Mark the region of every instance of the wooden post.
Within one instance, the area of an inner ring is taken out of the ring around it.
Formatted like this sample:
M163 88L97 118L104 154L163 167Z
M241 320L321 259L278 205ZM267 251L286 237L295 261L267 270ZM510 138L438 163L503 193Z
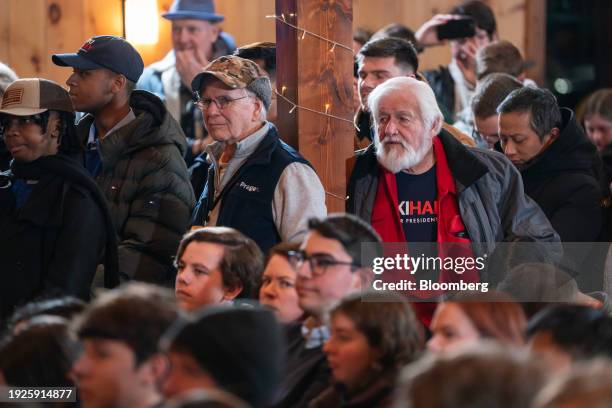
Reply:
M311 162L320 178L326 191L326 204L329 212L343 212L345 208L346 181L345 160L353 154L355 129L352 123L353 111L353 55L351 50L352 38L352 0L276 0L276 15L282 19L276 22L277 54L277 88L290 102L278 98L279 131L282 138L288 143L298 148L302 155ZM326 112L339 118L333 118L313 111ZM323 39L328 39L339 44L334 44ZM349 49L340 46L345 44ZM324 38L319 38L312 33Z
M534 62L534 66L527 70L526 74L527 78L533 79L539 86L545 86L546 42L546 1L542 0L526 0L525 9L525 45L524 60Z

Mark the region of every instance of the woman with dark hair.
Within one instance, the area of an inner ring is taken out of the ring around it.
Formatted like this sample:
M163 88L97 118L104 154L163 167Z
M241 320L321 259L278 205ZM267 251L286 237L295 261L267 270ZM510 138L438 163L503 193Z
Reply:
M85 300L89 298L91 284L98 265L103 263L105 267L105 286L110 287L118 284L117 253L115 234L105 199L78 159L81 151L75 132L73 107L67 91L54 82L37 78L15 80L5 91L0 110L0 133L13 159L9 171L0 174L0 262L3 274L3 283L0 287L0 318L7 316L14 307L49 291L73 295Z
M262 283L259 292L259 299L261 304L273 309L278 320L282 323L287 324L296 322L300 320L304 317L304 313L298 303L298 297L295 285L297 274L297 270L290 260L290 255L299 250L300 244L289 242L278 244L271 248L268 255L265 268L263 272Z
M429 350L435 352L441 352L471 344L483 339L494 340L503 344L513 346L520 346L524 344L524 334L526 326L526 318L522 306L503 293L488 292L490 293L470 293L460 294L438 305L434 314L431 326L432 336L427 344Z
M74 387L74 383L69 377L70 370L78 355L79 349L78 343L70 337L68 329L68 321L62 317L42 315L35 318L28 322L27 326L17 334L8 336L0 346L0 385L6 385L12 387L59 387L63 388ZM51 406L59 407L66 406L74 406L74 402L68 402L64 404L58 402Z
M369 295L369 301L364 302L360 293L346 298L331 311L331 335L323 348L331 369L334 385L323 392L309 404L310 408L339 407L366 407L371 408L391 406L396 376L403 366L415 360L423 348L423 330L410 305L398 295L391 293L378 293Z

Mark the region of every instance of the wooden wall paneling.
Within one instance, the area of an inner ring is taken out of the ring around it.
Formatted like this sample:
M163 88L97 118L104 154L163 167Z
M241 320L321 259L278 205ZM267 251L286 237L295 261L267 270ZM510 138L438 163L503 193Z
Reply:
M541 86L545 85L546 53L546 0L526 0L525 23L525 28L523 32L525 39L524 59L534 63L534 66L527 70L526 76L534 81Z
M8 59L10 65L20 77L36 77L43 76L48 72L49 64L46 57L45 18L45 0L5 0L9 5L9 33L10 43Z
M504 1L498 0L494 2L489 2L495 14L498 26L498 32L501 39L509 41L515 45L520 51L523 56L525 55L525 33L526 27L525 16L527 0L508 0Z
M45 74L46 78L53 80L64 86L65 82L71 71L70 69L63 67L56 66L51 60L51 55L57 53L71 53L76 52L85 40L83 30L83 3L72 0L46 0L45 9L46 14L45 27L45 36L47 40L45 58L49 68Z
M122 0L81 0L83 7L83 26L81 44L94 35L111 35L122 36Z
M132 43L141 55L146 66L163 58L168 51L172 49L171 32L171 23L167 20L161 17L162 14L168 11L172 3L172 0L157 0L158 16L158 40L157 44L140 44Z
M105 34L122 35L121 0L0 0L0 60L14 67L20 75L40 75L60 80L58 70L46 59L50 54L59 50L73 51L91 36ZM513 42L527 58L536 61L538 71L529 70L528 75L540 83L543 76L545 40L545 0L488 0L497 16L500 36ZM445 13L460 0L414 0L410 1L388 0L353 0L353 27L361 26L374 30L392 22L400 22L415 30L424 22L436 13ZM236 38L238 45L259 41L275 41L276 29L273 21L264 17L269 14L274 14L275 0L216 0L217 11L227 17L220 26ZM162 58L172 47L171 38L171 23L159 16L159 42L155 46L136 45L147 65ZM450 55L447 45L429 48L419 56L422 70L449 63ZM61 12L59 24L49 26L49 7L52 3L59 5ZM157 0L160 14L170 7L172 0Z
M10 38L9 33L10 33L9 26L9 14L10 2L6 1L0 1L0 62L9 63Z
M380 0L376 1L364 0L354 0L354 27L364 27L374 31L388 24L396 22L403 24L415 31L425 22L436 14L444 14L449 12L460 0L453 0L417 1L405 2L393 0ZM493 10L496 16L500 37L513 42L524 54L525 46L525 33L527 29L525 22L525 4L528 0L485 0ZM450 62L450 51L448 45L442 45L429 48L419 55L420 70L435 68L440 65L444 65ZM533 0L535 1L544 2L544 0Z
M218 0L215 2L217 13L225 15L225 20L221 23L221 27L235 38L238 46L247 44L258 41L269 41L274 42L276 37L274 20L265 18L266 15L271 15L275 13L275 0Z

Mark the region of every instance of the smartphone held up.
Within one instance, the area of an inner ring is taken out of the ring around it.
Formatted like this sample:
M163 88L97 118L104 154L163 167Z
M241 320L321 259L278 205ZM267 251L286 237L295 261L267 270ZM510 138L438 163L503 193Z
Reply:
M459 19L450 20L446 23L437 27L437 36L439 41L474 37L476 30L476 26L475 21L471 18L461 18Z

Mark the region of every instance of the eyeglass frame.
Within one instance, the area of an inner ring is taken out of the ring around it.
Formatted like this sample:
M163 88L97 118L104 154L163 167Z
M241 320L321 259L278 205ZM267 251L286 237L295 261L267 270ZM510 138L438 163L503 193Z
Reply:
M0 113L0 129L9 128L14 120L16 120L18 126L30 125L32 124L37 125L41 127L45 124L46 120L47 120L43 114L47 112L43 112L32 115L12 115L9 113Z
M357 269L363 267L360 264L353 262L338 261L330 255L329 256L333 260L328 260L320 259L322 255L306 255L305 251L301 250L294 250L290 251L287 251L286 256L288 261L295 269L299 269L307 260L308 262L312 276L317 277L324 275L329 267L343 265L351 267L351 272L353 272ZM324 261L324 265L319 264L320 261Z
M232 102L243 99L253 96L248 94L244 96L236 98L232 98L223 95L217 98L202 98L199 92L193 92L193 101L196 106L200 110L204 111L209 109L212 103L216 105L219 110L225 110ZM203 106L206 102L207 106ZM219 101L222 97L222 101Z
M34 124L40 126L45 131L48 119L48 115L44 115L49 112L47 111L36 114L30 115L14 115L7 113L0 113L0 137L4 137L4 132L9 129L13 121L16 120L19 127L31 124Z

